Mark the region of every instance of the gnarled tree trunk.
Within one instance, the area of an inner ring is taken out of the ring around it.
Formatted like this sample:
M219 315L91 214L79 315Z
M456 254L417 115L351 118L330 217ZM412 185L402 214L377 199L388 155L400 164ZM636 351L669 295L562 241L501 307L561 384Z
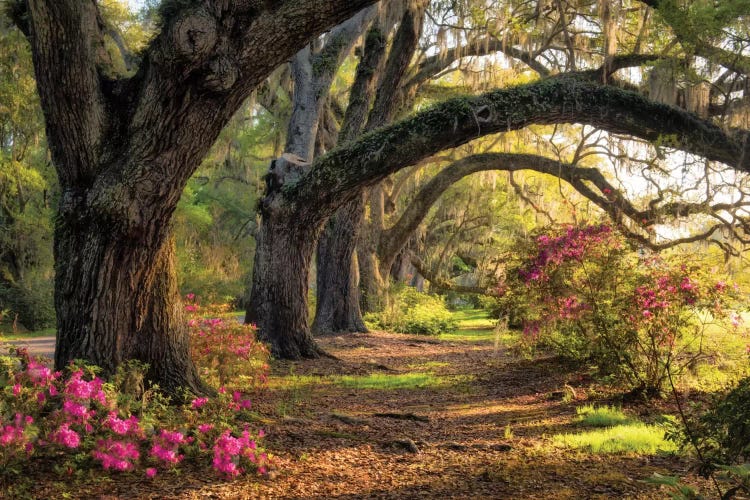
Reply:
M14 19L29 38L50 148L62 191L55 236L56 304L58 327L56 362L58 369L77 357L103 366L110 374L123 361L133 359L149 363L151 380L172 393L183 387L198 393L204 392L189 355L186 325L176 285L169 225L182 190L225 125L255 87L317 35L355 14L376 0L333 0L324 2L175 2L162 12L161 30L144 50L136 75L116 75L106 47L105 23L95 0L26 0L13 3ZM296 270L306 275L315 235L307 237L306 228L295 235L310 248L301 245ZM270 226L286 239L269 249L288 247L289 254L298 242L279 222Z
M361 315L358 290L359 284L359 267L355 251L364 205L364 198L360 195L337 211L318 240L317 283L317 306L313 329L314 333L341 332L366 332L367 330Z
M55 292L55 301L58 317L55 363L58 370L74 359L84 359L102 367L108 373L113 373L124 360L135 359L149 363L148 377L169 392L174 392L185 387L195 393L205 393L206 389L200 381L190 357L187 325L175 278L173 242L167 234L152 241L129 239L108 228L106 223L92 218L83 223L78 219L62 218L57 223L55 238L55 254L58 262ZM167 227L167 221L154 221L154 225Z
M257 240L251 296L247 311L246 321L257 323L260 339L269 343L274 356L289 359L316 358L321 352L313 340L308 324L307 300L308 274L321 221L309 225L301 221L299 215L285 206L279 206L265 212Z

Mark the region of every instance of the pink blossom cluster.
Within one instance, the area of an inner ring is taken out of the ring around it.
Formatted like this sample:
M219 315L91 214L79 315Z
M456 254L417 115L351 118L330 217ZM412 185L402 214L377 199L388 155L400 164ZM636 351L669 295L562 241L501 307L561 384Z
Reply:
M266 473L266 468L265 464L268 458L265 453L256 454L257 446L255 440L251 438L249 431L243 431L240 437L234 437L228 429L222 433L216 441L213 447L214 456L213 461L213 467L218 471L228 476L236 476L243 473L243 468L239 466L240 457L245 457L251 462L258 465L258 472L262 474ZM262 430L259 436L262 437Z
M153 444L150 451L150 456L159 461L167 465L175 465L182 461L184 455L179 453L179 449L181 445L191 442L193 438L186 438L181 432L175 431L168 431L163 429L153 440Z
M34 421L33 417L19 413L16 413L12 422L6 425L0 427L0 446L5 448L18 447L26 447L28 452L29 441L26 431L28 426L30 426Z
M248 410L252 407L250 399L244 399L240 391L234 391L232 396L232 400L229 404L229 408L235 411L238 411L242 409Z
M557 302L558 312L558 317L561 319L566 319L571 320L579 318L584 312L590 309L589 305L580 301L578 297L572 294L571 296L559 298Z
M69 427L71 424L66 422L60 425L56 431L52 435L52 441L65 447L74 449L79 447L81 440L79 433Z
M95 448L92 452L92 456L97 460L101 462L102 466L105 470L109 470L126 471L131 470L135 467L135 463L140 457L140 453L137 446L134 442L127 440L117 440L110 438L98 440Z
M108 428L115 434L121 436L142 437L144 436L144 432L140 425L140 421L136 416L132 415L126 419L122 419L118 417L116 412L112 411L107 416L103 423L104 427Z
M83 371L79 369L73 372L70 377L65 386L64 394L80 401L85 401L92 400L104 405L106 402L106 395L102 389L103 382L98 376L89 381L83 380Z
M564 233L556 237L542 235L537 238L537 255L527 267L519 271L521 279L526 282L548 280L545 268L550 265L558 265L567 261L581 261L596 246L605 242L616 244L615 240L610 237L612 230L610 226L602 224L582 227L568 227Z

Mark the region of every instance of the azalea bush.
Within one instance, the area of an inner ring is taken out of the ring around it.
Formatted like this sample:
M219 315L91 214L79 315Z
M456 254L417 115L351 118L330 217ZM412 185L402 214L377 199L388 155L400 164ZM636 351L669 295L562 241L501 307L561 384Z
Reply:
M246 325L230 314L230 307L226 305L202 307L194 294L187 294L186 299L186 309L190 316L189 322L191 354L204 380L217 385L237 384L257 386L265 384L268 367L269 352L266 346L256 339L257 329L254 325Z
M212 318L201 315L208 312L220 314L220 310L200 307L193 301L186 307L193 316L189 323L194 357L199 371L210 382L220 386L215 397L186 397L184 404L177 404L160 392L158 387L145 387L144 376L148 367L137 362L126 363L108 380L101 378L97 367L83 364L72 364L63 371L52 371L45 360L31 358L24 349L12 349L10 355L0 357L0 480L12 482L36 459L54 458L56 472L63 476L81 473L86 470L139 473L151 478L163 471L176 471L185 463L211 468L219 477L232 477L245 473L266 474L274 465L274 460L262 447L263 430L254 428L249 394L258 390L265 384L268 355L267 349L255 339L255 327L240 324L236 318Z
M675 374L701 356L701 339L708 324L723 323L730 328L739 326L739 316L730 309L738 292L724 280L701 269L697 263L664 258L634 251L620 234L607 225L592 225L583 227L568 227L553 233L539 235L529 247L523 260L513 274L514 279L504 284L524 306L522 310L525 342L530 345L547 345L560 355L581 362L592 362L605 374L628 383L635 389L654 395L659 393L670 374Z

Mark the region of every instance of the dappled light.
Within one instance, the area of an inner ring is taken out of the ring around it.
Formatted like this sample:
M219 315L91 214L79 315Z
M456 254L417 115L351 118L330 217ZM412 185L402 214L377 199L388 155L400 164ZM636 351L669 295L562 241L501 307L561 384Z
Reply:
M750 487L750 0L221 0L4 0L0 9L0 498L288 498L293 499L426 498L747 498Z

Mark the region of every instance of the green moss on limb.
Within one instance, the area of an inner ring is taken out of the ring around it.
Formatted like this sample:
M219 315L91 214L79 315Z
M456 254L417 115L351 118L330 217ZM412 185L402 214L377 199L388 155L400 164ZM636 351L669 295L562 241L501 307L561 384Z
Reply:
M534 83L489 92L480 96L451 99L401 121L365 134L357 141L343 145L317 160L310 171L295 184L286 187L285 194L288 200L302 205L313 202L320 207L336 208L361 188L375 183L390 174L442 150L458 146L484 135L518 129L534 124L578 123L592 125L614 133L625 134L656 142L667 136L674 136L673 146L708 159L722 162L741 170L750 171L750 144L746 141L747 131L733 137L713 124L681 109L651 101L639 94L614 87L569 77L547 79Z

